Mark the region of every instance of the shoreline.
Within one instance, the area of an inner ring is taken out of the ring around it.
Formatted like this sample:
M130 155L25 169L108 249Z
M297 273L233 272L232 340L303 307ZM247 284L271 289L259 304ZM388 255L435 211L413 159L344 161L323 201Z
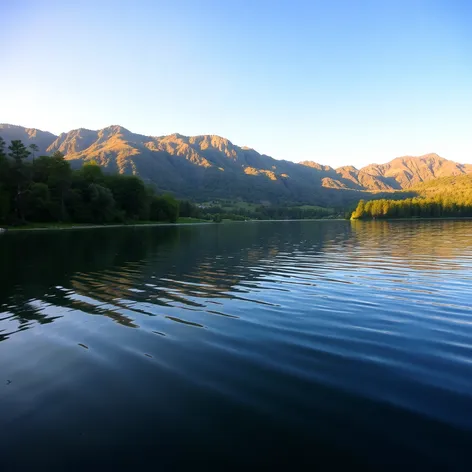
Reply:
M179 223L160 223L126 224L95 225L73 225L69 226L31 227L0 227L0 233L31 231L53 231L70 230L93 229L128 228L144 227L165 226L167 227L172 226L203 225L212 224L218 224L211 222L183 222Z
M435 220L433 221L442 220L472 220L472 217L466 217L454 216L452 217L430 217L396 218L379 218L373 219L375 218L350 218L349 221L375 222L382 221L422 221Z
M63 226L48 226L28 227L27 225L23 227L0 227L0 234L4 233L30 231L54 231L75 230L98 229L128 228L151 227L169 227L195 225L213 225L230 224L253 223L280 222L297 222L318 221L322 222L331 221L346 221L373 222L386 221L390 222L397 221L425 221L432 220L436 221L441 220L447 221L454 220L472 220L472 217L431 217L429 218L390 218L368 219L355 219L333 218L309 219L297 219L265 220L227 221L218 223L211 221L195 221L168 223L163 222L126 224L109 224L97 225L91 224Z
M63 226L58 225L30 227L28 225L16 227L0 227L0 234L12 232L37 231L57 231L70 230L93 229L120 228L156 227L165 227L197 225L212 225L231 224L274 222L315 221L348 221L341 218L325 218L323 219L294 219L272 220L253 220L237 221L227 220L218 223L211 221L193 221L170 223L163 222L126 224L101 224L103 225L90 224Z

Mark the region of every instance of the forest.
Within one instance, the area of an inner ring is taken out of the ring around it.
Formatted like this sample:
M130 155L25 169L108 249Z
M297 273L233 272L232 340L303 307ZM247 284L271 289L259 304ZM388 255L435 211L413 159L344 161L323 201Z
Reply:
M360 200L356 208L351 215L351 219L405 218L423 218L472 217L472 174L465 174L445 177L423 182L414 187L407 192L398 192L390 198L379 198L368 201Z
M4 141L0 136L0 223L10 225L21 225L27 222L67 222L100 224L114 222L118 223L132 221L161 221L176 222L179 216L179 203L172 195L157 195L154 188L145 185L141 179L135 176L121 175L105 175L100 167L93 161L86 163L78 170L73 170L68 162L60 152L56 152L50 156L35 156L38 149L34 144L27 147L19 140L13 140L6 150Z
M367 201L361 200L351 216L351 219L369 219L392 218L429 218L452 217L472 217L472 199L463 199L461 200L438 196L433 198L423 197L418 197L401 200L392 200L382 199Z
M162 194L153 186L147 185L138 176L105 173L95 161L88 161L78 169L72 169L70 164L59 151L49 156L36 156L38 149L34 144L26 147L21 140L12 140L7 149L4 141L0 136L0 224L14 226L30 223L45 223L50 222L95 224L145 222L177 222L179 217L215 221L232 220L241 221L246 220L330 218L342 215L342 209L289 205L239 205L235 202L213 202L208 205L199 205L187 200L177 200L172 194ZM347 215L354 219L449 217L472 217L472 176L466 175L445 178L422 184L415 189L416 197L411 197L412 192L399 192L388 198L379 198L367 201L360 200L355 210Z
M261 205L250 208L225 207L217 202L201 207L188 200L178 200L170 194L160 195L155 187L146 184L137 176L117 174L105 174L100 166L94 161L88 161L78 169L72 169L69 163L59 151L49 156L36 156L38 149L33 143L28 147L20 140L12 140L7 149L4 141L0 136L0 224L14 226L19 226L27 223L60 222L100 224L154 221L176 222L181 217L214 221L230 220L241 221L251 219L301 219L327 217L332 216L334 210L321 208L306 208L287 205L281 206Z
M248 205L239 207L236 205L228 206L219 202L205 208L200 211L200 217L207 219L227 219L239 221L248 220L280 220L303 219L308 219L329 218L335 216L335 210L331 208L294 206L289 204L285 205Z

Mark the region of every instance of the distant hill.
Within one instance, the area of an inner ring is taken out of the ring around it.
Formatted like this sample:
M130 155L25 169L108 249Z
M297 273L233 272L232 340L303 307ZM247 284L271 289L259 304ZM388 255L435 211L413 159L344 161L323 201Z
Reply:
M367 192L387 192L412 188L419 183L446 176L464 175L472 171L472 165L458 164L433 154L417 157L401 157L382 165L370 165L359 170L349 165L338 169L307 161L299 163L275 159L249 148L236 146L225 138L213 135L187 137L179 134L158 137L135 134L120 126L112 126L96 131L81 128L56 136L47 132L10 125L0 125L0 135L8 142L13 139L20 139L27 144L37 143L42 153L62 152L74 167L86 161L95 160L108 171L135 174L157 185L162 191L170 191L181 197L186 197L202 201L212 199L230 198L258 202L303 202L334 206L371 197Z
M411 190L420 196L431 198L438 197L451 199L457 201L472 200L472 174L466 174L464 175L458 175L450 176L424 182L415 186Z
M346 188L376 191L387 191L408 189L422 182L448 176L463 175L472 172L472 164L459 164L441 157L433 153L417 157L409 156L396 158L388 163L380 165L372 164L359 170L351 166L341 167L335 170L337 177L327 176L330 180L325 185L334 188ZM314 168L317 163L305 162L300 163Z
M54 134L36 129L32 128L27 128L20 126L5 124L0 124L0 135L6 142L8 146L12 140L20 139L25 145L36 144L39 148L39 154L47 153L47 149L56 137Z

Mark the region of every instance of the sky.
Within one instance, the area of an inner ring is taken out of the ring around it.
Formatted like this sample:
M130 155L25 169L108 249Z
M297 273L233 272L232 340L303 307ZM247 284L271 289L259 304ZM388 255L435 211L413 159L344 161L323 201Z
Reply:
M185 135L216 134L275 158L296 161L311 160L334 167L386 162L397 156L435 153L455 161L472 163L472 2L468 0L322 0L205 0L95 1L0 0L0 123L18 124L58 133L82 127L96 130L116 123L136 133L157 136L178 132Z

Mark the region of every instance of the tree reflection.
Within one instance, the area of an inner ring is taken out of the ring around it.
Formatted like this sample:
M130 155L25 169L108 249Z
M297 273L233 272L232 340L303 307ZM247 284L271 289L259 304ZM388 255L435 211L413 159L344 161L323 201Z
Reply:
M306 272L310 283L326 276L327 260L336 256L348 263L368 264L368 260L391 258L393 263L417 270L439 269L444 266L439 261L446 259L449 270L462 268L454 260L460 254L472 248L465 225L470 222L437 221L433 222L342 221L308 222L293 222L249 223L172 227L146 227L71 231L10 233L0 236L0 340L7 339L11 334L73 314L75 310L92 315L105 316L124 326L138 328L140 317L162 315L162 309L175 308L232 316L218 308L224 298L258 301L254 295L264 282L279 279L291 280L295 259L298 273Z

